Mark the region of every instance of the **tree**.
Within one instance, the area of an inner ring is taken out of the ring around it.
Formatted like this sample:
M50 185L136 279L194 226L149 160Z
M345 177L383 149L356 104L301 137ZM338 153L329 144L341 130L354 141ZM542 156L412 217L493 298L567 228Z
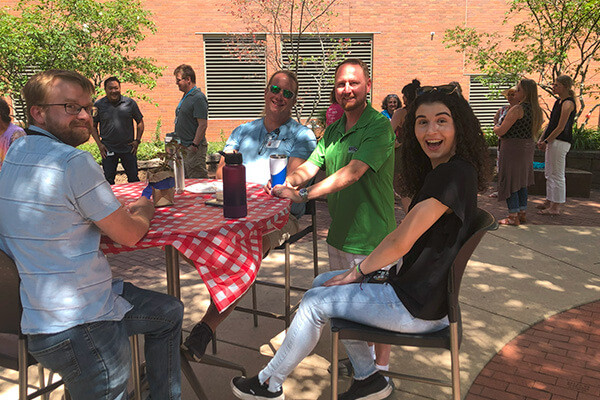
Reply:
M266 62L270 70L288 69L296 72L310 70L310 86L315 93L310 96L299 96L295 111L298 121L303 115L309 122L314 115L327 87L332 83L332 74L335 67L346 53L351 44L349 39L333 39L325 33L334 13L332 9L337 0L233 0L231 14L242 21L248 34L236 34L229 43L229 52L248 62ZM316 43L318 54L308 57L302 56L300 51L302 44L309 40ZM267 33L266 40L257 39L257 33ZM266 48L266 57L260 57Z
M50 69L64 69L75 70L90 78L98 88L106 77L116 75L123 81L151 88L155 86L157 77L161 75L163 68L156 66L153 58L135 56L136 45L145 38L145 32L155 33L156 29L150 18L152 13L143 9L140 0L110 0L102 2L91 0L20 0L14 10L4 8L0 13L0 93L9 95L19 100L21 89L34 72Z
M508 3L510 7L504 20L504 25L515 20L524 21L515 25L508 39L494 33L477 32L474 28L458 27L446 31L444 40L448 47L456 47L458 52L464 52L466 59L484 74L482 82L492 89L501 84L513 84L523 76L536 77L540 87L552 95L552 83L557 76L564 74L571 76L576 83L575 92L579 102L577 117L579 117L585 108L584 95L589 95L597 99L598 83L589 83L591 79L598 77L600 56L600 5L598 0L513 0Z

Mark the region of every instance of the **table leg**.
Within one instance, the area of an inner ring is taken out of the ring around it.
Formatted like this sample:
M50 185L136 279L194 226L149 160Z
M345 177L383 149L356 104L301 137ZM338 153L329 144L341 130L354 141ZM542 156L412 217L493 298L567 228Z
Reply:
M169 294L180 299L181 295L179 261L179 253L172 245L166 245L165 248L166 270L167 282L167 290ZM182 371L196 395L198 399L203 400L208 400L208 399L199 382L185 355L185 352L182 351L181 358L181 365Z

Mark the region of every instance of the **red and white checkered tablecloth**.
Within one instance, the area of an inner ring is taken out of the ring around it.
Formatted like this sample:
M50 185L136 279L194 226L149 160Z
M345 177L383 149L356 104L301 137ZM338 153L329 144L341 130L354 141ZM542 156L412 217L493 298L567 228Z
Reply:
M214 194L196 194L187 192L175 195L175 205L167 207L157 208L148 233L132 248L115 243L107 237L102 236L101 249L108 254L112 254L139 249L171 245L194 262L197 269L206 285L215 304L219 311L223 311L246 292L254 281L262 259L262 235L273 230L282 228L288 220L290 201L267 195L259 184L247 184L248 216L237 219L224 219L222 207L206 206L204 202L213 198ZM141 182L113 186L113 190L118 199L126 203L133 201L140 197L142 191L146 184ZM213 182L213 180L187 179L186 186L201 182Z

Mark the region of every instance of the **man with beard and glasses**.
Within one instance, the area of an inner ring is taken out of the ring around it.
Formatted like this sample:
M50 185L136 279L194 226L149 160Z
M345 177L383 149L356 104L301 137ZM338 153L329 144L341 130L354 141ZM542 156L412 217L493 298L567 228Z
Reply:
M21 279L20 292L23 309L21 328L28 339L29 352L44 366L61 375L73 399L126 398L131 364L131 352L128 336L136 334L144 334L147 373L151 396L155 399L181 399L180 344L183 304L171 296L138 288L129 283L113 279L108 261L99 248L101 232L123 246L134 246L148 231L154 212L154 205L144 196L125 207L119 202L90 153L74 148L90 139L93 119L97 111L92 102L93 86L88 79L73 71L50 70L34 75L22 90L26 101L29 127L26 136L15 142L9 150L0 174L0 249L15 261Z

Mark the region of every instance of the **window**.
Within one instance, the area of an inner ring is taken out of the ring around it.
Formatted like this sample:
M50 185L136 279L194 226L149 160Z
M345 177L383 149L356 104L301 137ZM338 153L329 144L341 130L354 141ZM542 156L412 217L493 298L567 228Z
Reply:
M244 38L238 38L232 35L208 35L204 34L204 48L206 72L206 92L209 103L208 119L229 119L258 118L263 110L264 102L264 90L266 83L266 70L264 36L257 36L255 40ZM238 56L234 50L237 42L242 45L252 45L254 57L246 59Z
M288 36L282 43L282 50L283 64L289 66L290 69L294 69L293 54L297 52L299 61L298 76L300 87L297 104L302 117L309 117L312 110L317 111L311 116L316 119L318 110L327 109L330 104L329 98L333 85L334 74L335 68L340 61L346 58L359 58L367 64L372 74L372 45L373 39L371 34L354 35L350 34L336 34L334 35L323 35L319 38L315 35L306 35L301 37L299 45L295 37L293 43Z
M482 128L493 126L493 118L499 108L508 104L504 96L500 95L496 98L492 99L491 96L496 92L483 85L476 76L470 76L469 102L475 114L479 120ZM506 85L500 85L498 89L500 91L511 87Z

